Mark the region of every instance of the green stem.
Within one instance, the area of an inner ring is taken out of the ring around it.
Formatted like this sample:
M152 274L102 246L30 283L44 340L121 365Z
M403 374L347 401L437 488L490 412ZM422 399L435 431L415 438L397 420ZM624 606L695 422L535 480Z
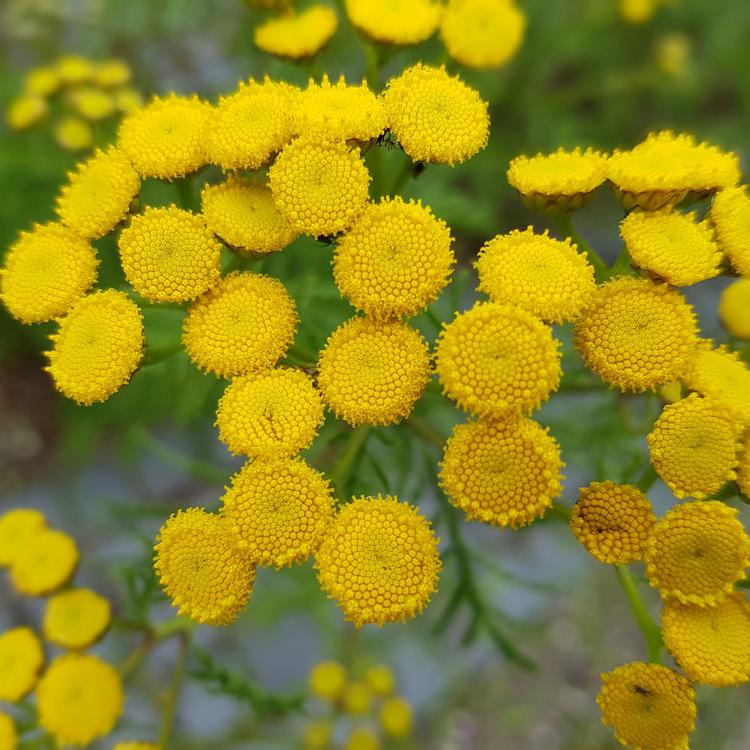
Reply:
M379 90L380 83L381 63L380 56L378 50L374 44L363 38L363 45L365 57L366 69L366 81L369 88L376 94Z
M185 210L192 210L194 207L193 181L191 176L183 179L179 179L174 183L177 191L178 199L181 208Z
M369 425L361 425L352 431L345 447L329 474L330 479L334 487L339 501L343 501L346 495L346 488L357 458L366 441L371 429Z
M395 177L389 192L389 195L394 196L398 195L403 189L409 181L415 174L414 169L414 165L409 157L405 157Z
M159 737L160 750L167 750L172 734L177 709L183 685L191 637L191 632L183 630L180 633L180 642L179 651L163 714L162 722Z
M625 593L633 616L646 641L648 661L652 663L661 663L662 637L660 628L653 619L648 611L628 568L622 564L616 564L615 569L620 583Z
M559 502L553 502L548 514L552 518L556 518L568 523L570 522L571 514L571 510L565 505Z
M142 368L152 366L161 362L185 350L181 341L175 344L158 349L149 349L140 366Z
M596 277L600 279L605 276L608 270L607 266L598 254L577 232L573 224L572 217L566 213L554 214L552 218L559 232L563 235L571 239L586 256L595 271Z

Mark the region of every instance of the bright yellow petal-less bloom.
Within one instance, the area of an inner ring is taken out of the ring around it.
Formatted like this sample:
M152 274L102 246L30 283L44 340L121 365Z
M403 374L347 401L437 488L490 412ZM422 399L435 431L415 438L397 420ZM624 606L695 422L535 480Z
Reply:
M571 512L570 527L575 537L592 556L601 562L611 564L627 564L643 558L649 534L657 520L649 500L638 488L630 485L606 481L594 482L580 490L579 497Z
M17 702L33 689L44 664L44 654L41 642L35 633L29 627L17 627L0 634L0 673L3 679L0 683L0 700L12 702Z
M642 391L655 388L675 380L684 375L692 363L697 343L697 326L694 311L680 293L665 285L656 284L646 279L620 277L600 286L577 323L575 333L575 344L587 366L609 384L621 390Z
M12 718L0 709L0 747L3 750L16 750L18 746L18 735Z
M367 669L364 676L365 680L375 694L382 696L387 696L393 693L396 683L395 677L391 669L386 666L382 665L374 665Z
M735 583L745 578L745 570L749 565L750 541L741 522L737 518L737 510L719 501L694 501L674 507L654 527L648 541L645 559L649 583L658 590L664 599L675 599L682 603L713 607L731 592Z
M43 529L29 538L23 547L14 555L10 569L11 582L19 592L29 596L42 596L54 592L66 584L74 574L79 560L79 552L73 539L62 531Z
M715 229L717 239L721 248L729 259L734 269L743 277L750 277L750 197L747 192L747 186L725 188L714 197L710 211L710 219Z
M378 204L371 203L349 232L344 235L337 244L333 262L334 279L343 296L350 300L357 309L372 317L383 318L415 315L434 299L448 283L455 259L451 248L452 238L448 226L433 215L430 209L419 202L404 202L401 197L382 199Z
M46 520L42 513L36 510L28 508L15 508L4 513L0 518L0 566L6 566L11 565L17 553L24 548L28 540L41 531L46 528Z
M675 671L661 665L633 661L600 676L604 684L597 697L597 702L602 712L602 722L612 728L617 739L621 744L641 750L687 750L687 738L693 730L696 716L695 690L687 679Z
M46 102L42 97L35 95L23 95L13 100L9 105L6 112L6 120L11 129L19 131L29 129L41 121L48 114L48 106Z
M87 648L99 639L108 627L111 619L111 607L108 600L87 588L76 588L64 591L53 596L47 603L43 624L44 637L50 642L67 649L74 650Z
M58 71L54 68L50 66L40 66L29 71L24 77L24 92L28 94L43 97L47 97L56 92L59 88L61 83Z
M88 405L105 400L127 383L137 368L143 356L144 336L142 315L138 307L125 293L112 289L92 293L76 302L65 317L61 319L58 332L50 336L53 346L47 354L49 361L47 368L58 390L68 397L82 404Z
M399 696L393 696L386 699L380 707L378 718L383 731L386 736L397 739L407 737L411 732L413 721L412 710L410 704L403 698Z
M339 662L333 661L324 661L315 665L310 672L308 676L308 683L311 694L319 698L330 701L335 701L343 694L347 681L347 676L345 668Z
M468 519L481 521L501 527L520 528L543 516L562 491L562 464L559 446L546 430L533 420L514 416L504 420L477 420L458 425L446 444L439 477L441 484L452 504L464 511Z
M115 112L116 106L115 100L111 93L94 88L84 88L75 92L71 97L72 102L76 111L83 117L88 120L98 121L108 118Z
M211 625L224 625L235 621L250 599L256 573L246 550L242 548L228 521L220 515L209 513L199 507L179 511L168 519L160 530L155 547L154 567L164 590L180 614L186 615L196 622Z
M241 545L255 564L279 568L307 560L317 549L333 517L334 505L332 489L325 477L300 458L279 458L250 461L234 476L230 487L222 498L222 512L233 528Z
M561 374L559 349L550 328L526 311L514 306L497 303L477 303L472 309L458 315L442 331L436 348L437 372L445 394L458 403L461 408L477 416L502 417L510 413L529 412L545 401L558 386Z
M273 367L285 353L294 338L297 322L296 306L285 288L277 279L259 274L234 272L225 277L191 306L183 327L183 342L192 361L198 366L223 377L235 377Z
M406 153L415 161L455 164L463 162L486 146L489 130L488 106L475 91L458 78L450 76L445 69L426 66L419 63L389 81L384 97L387 118L392 132Z
M374 40L387 44L404 45L417 44L429 38L438 28L442 11L441 3L430 0L389 0L382 2L375 0L346 0L345 5L347 14L351 22L358 30Z
M381 746L380 740L377 734L368 726L355 726L349 735L342 750L380 750Z
M352 680L347 684L342 697L343 708L347 713L355 716L368 714L371 710L374 696L372 690L366 682L359 680Z
M309 722L305 728L303 740L303 746L304 750L329 750L334 731L334 725L330 718L316 718Z
M140 91L130 86L127 86L116 90L113 93L117 110L128 115L143 106L144 101L143 96Z
M94 75L95 67L91 61L82 56L69 54L61 56L56 62L56 70L62 81L66 84L77 84L91 79Z
M90 148L93 143L93 131L90 125L84 120L77 116L67 116L60 119L55 125L53 129L53 136L56 142L63 148L70 151L81 151Z
M400 421L408 416L430 377L429 345L417 331L398 321L378 322L371 319L354 317L345 322L330 335L319 359L318 384L326 404L339 417L353 426L364 424L388 425Z
M641 24L647 22L652 18L658 7L661 0L618 0L619 10L623 19L629 23L634 24Z
M728 332L735 337L750 340L750 278L735 281L725 288L721 296L719 306L719 315L722 323Z
M346 618L358 627L370 623L381 625L414 617L425 608L436 588L441 565L438 553L438 543L430 524L414 507L391 496L371 498L356 498L339 511L316 556L318 579L323 590L339 604Z
M311 57L321 50L335 33L338 23L337 16L333 9L325 5L312 5L301 11L291 11L286 14L270 18L255 28L253 38L255 45L262 50L271 54L296 60Z
M106 60L97 63L94 70L94 80L97 85L106 88L122 86L131 80L132 72L127 62L114 58Z
M117 672L111 665L92 655L67 654L58 657L53 661L40 681L37 691L37 703L39 714L39 725L52 735L60 745L86 745L98 738L105 736L113 729L122 712L125 698L121 680Z

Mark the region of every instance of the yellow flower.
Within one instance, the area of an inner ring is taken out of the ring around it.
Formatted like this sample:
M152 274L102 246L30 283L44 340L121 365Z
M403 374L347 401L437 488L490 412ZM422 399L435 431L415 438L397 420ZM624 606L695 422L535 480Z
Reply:
M57 122L53 129L53 135L55 140L61 147L71 151L79 151L87 149L93 144L93 132L91 127L87 122L76 116L66 116Z
M219 402L216 418L220 438L233 454L242 454L255 458L294 455L310 445L323 422L324 412L322 398L309 377L304 371L288 368L278 368L235 379L230 383Z
M89 120L101 120L108 117L114 113L116 106L113 96L109 93L96 88L84 88L75 92L71 97L75 108L81 116Z
M160 746L156 744L148 742L132 741L126 741L117 743L112 750L161 750Z
M647 438L650 451L651 462L660 477L678 497L703 498L716 492L727 482L735 478L739 433L738 427L720 404L710 398L703 398L694 393L681 400L666 406Z
M100 638L109 625L111 618L111 607L109 601L91 590L83 588L65 590L53 596L47 603L43 624L43 632L47 640L64 648L74 650L87 648Z
M111 147L105 152L98 150L90 159L78 165L77 172L69 174L69 183L63 187L57 199L56 211L63 223L85 238L100 238L112 230L128 213L131 203L140 191L140 179L127 157L118 149Z
M613 729L617 739L621 744L643 750L687 750L687 738L694 728L696 713L694 689L687 679L673 670L658 664L632 662L601 675L603 685L597 697L597 702L602 712L602 722Z
M365 682L355 680L348 683L343 694L343 705L346 712L353 715L364 715L369 713L372 705L373 697L373 693L369 685Z
M661 620L665 645L691 680L699 683L721 687L736 685L750 680L750 607L744 595L738 592L730 595L714 607L703 607L671 601L666 602L662 610Z
M195 96L185 97L170 94L164 98L155 97L144 107L130 113L121 122L118 129L118 146L131 161L138 173L144 178L172 179L182 177L193 172L207 163L208 159L204 145L206 127L212 113L212 107Z
M255 28L253 38L255 46L268 53L297 60L313 56L323 48L336 31L338 20L333 9L325 5L312 5L301 11L291 11L286 14L270 18Z
M703 606L714 606L731 592L735 583L745 578L745 570L749 565L750 540L737 516L737 510L719 501L694 501L674 507L654 527L648 541L645 562L650 585L658 589L663 599L675 599L682 603Z
M314 236L332 235L349 228L364 209L367 202L370 176L358 150L350 148L343 143L329 142L320 142L311 138L299 138L283 150L269 171L269 183L278 209L288 220L296 231Z
M7 714L0 710L0 747L3 750L16 750L18 746L18 738L15 726L12 718Z
M42 596L53 592L65 585L73 575L79 560L78 550L73 539L62 531L43 529L26 540L23 547L16 552L11 563L10 576L12 583L19 592L29 596Z
M384 97L387 118L393 133L406 153L414 160L450 164L463 162L485 147L489 132L489 119L487 105L475 90L469 87L458 78L450 76L443 67L435 68L419 63L389 81Z
M96 281L98 261L95 251L91 244L63 225L56 223L36 225L31 232L22 232L5 257L4 266L0 271L0 298L13 316L27 324L47 321L64 314Z
M745 439L738 458L739 462L737 473L737 482L741 492L745 495L746 498L750 499L750 434L748 434Z
M714 240L712 231L707 222L698 222L694 212L686 215L666 209L651 212L633 211L621 222L620 232L634 265L648 271L654 276L676 286L688 286L719 275L722 254Z
M247 551L254 564L279 568L305 561L317 550L333 516L334 504L332 489L325 477L299 458L275 458L248 462L232 479L232 483L222 499L222 512L232 526L241 547Z
M250 599L256 573L246 550L241 547L228 521L219 515L209 513L199 507L179 511L168 519L160 530L155 547L154 568L164 590L180 614L186 615L196 622L211 625L224 625L235 621Z
M320 84L310 81L308 87L299 96L294 114L295 120L295 130L307 137L332 141L348 141L352 140L365 141L378 137L387 127L385 109L381 98L376 96L364 82L360 85L347 85L343 75L335 84L331 84L325 73Z
M423 610L436 588L441 564L437 548L438 542L428 520L419 514L416 508L391 496L371 498L357 498L340 509L316 556L318 579L324 591L340 605L346 618L358 627L368 623L380 624L412 618Z
M67 84L77 84L91 79L94 74L95 68L91 61L79 55L64 55L59 58L56 63L56 70L62 81Z
M16 508L5 512L0 518L0 566L6 566L11 565L19 551L23 549L32 537L47 527L44 515L39 511L28 508Z
M45 369L50 373L57 389L69 398L86 405L105 400L127 383L137 368L143 356L144 337L142 316L137 305L122 292L113 290L96 291L76 302L65 317L61 319L58 332L50 337L54 347L47 354L50 363Z
M619 8L621 15L626 22L633 24L641 24L646 22L652 18L659 4L659 0L619 0Z
M379 750L381 744L377 735L371 728L364 726L359 726L353 728L344 746L344 750Z
M132 87L124 87L114 91L113 93L117 109L121 112L128 114L143 106L143 95L136 89Z
M114 58L98 62L94 69L94 80L97 85L107 88L117 86L121 86L129 82L132 74L129 65L125 61Z
M336 415L353 426L364 424L386 425L401 421L409 415L430 377L429 346L417 331L398 321L378 322L368 318L353 317L344 323L330 335L319 359L318 384L325 402Z
M223 377L233 377L256 372L273 367L284 354L294 338L297 322L296 304L278 279L259 274L234 272L225 277L192 305L184 322L183 342L192 361L201 368Z
M251 81L241 85L236 93L221 98L207 124L204 134L205 144L210 161L226 170L235 169L257 169L265 164L290 141L293 135L293 113L298 90L286 84L276 83L267 79L262 83Z
M0 700L12 702L17 702L33 689L44 663L44 654L40 640L29 627L17 627L0 634L0 673L3 679L0 683Z
M452 240L449 228L444 222L434 217L430 208L413 201L405 202L398 196L394 198L383 198L378 204L369 204L354 226L338 241L333 262L334 279L340 291L356 308L373 317L382 318L416 315L448 284L455 258L451 248Z
M235 176L229 176L225 182L215 185L205 185L201 195L203 216L208 227L230 246L259 254L280 251L292 242L297 236L287 219L278 211L269 187L262 183L254 182Z
M123 710L124 694L120 677L112 666L93 655L68 654L58 657L53 661L40 681L37 691L37 703L39 715L39 725L53 736L60 745L86 745L96 739L107 735L114 727Z
M305 750L330 750L334 728L330 719L324 718L312 720L305 729L303 741L303 746Z
M413 720L411 706L405 699L399 696L394 696L386 699L380 708L379 715L379 720L385 735L397 739L407 737L411 732Z
M692 52L692 45L690 37L684 33L677 32L664 34L658 39L655 48L655 60L661 72L675 79L684 78L688 75Z
M511 0L449 0L442 17L440 28L440 35L450 55L466 66L481 69L490 69L502 67L516 55L523 41L526 27L526 16Z
M163 302L181 302L194 299L215 284L220 276L221 243L216 240L202 217L172 205L158 208L147 207L144 212L133 216L128 227L123 230L118 241L120 258L125 276L136 292L149 300Z
M61 83L59 74L57 70L48 66L40 66L29 71L24 78L24 92L32 96L45 97L49 96L54 93L59 89Z
M613 564L627 564L643 558L648 537L656 520L650 501L640 490L631 485L616 484L610 481L594 482L580 490L580 495L572 510L570 524L572 532L576 538L592 556L601 562Z
M482 247L475 265L479 275L479 290L487 294L493 302L500 302L519 306L546 322L560 323L576 319L595 291L594 271L584 255L578 251L567 238L561 241L549 237L547 231L542 235L536 234L530 226L526 231L515 230L505 235L498 235Z
M374 665L367 670L365 674L365 680L372 690L378 695L383 696L387 696L391 694L395 687L395 678L392 671L386 665Z
M445 394L458 403L461 408L477 416L502 417L510 413L528 412L539 406L558 386L561 374L558 346L549 327L521 308L498 303L477 303L470 310L458 314L442 331L436 349L437 371Z
M15 130L25 130L31 128L47 116L48 108L46 101L41 97L34 95L23 95L11 101L6 112L6 119L10 127Z
M648 280L620 277L599 286L594 296L577 323L575 333L575 345L588 367L609 384L621 390L642 391L655 388L675 380L684 375L693 359L697 342L697 326L694 311L680 293L665 285L658 285Z
M747 193L747 186L735 187L730 187L721 191L714 197L710 211L710 219L714 227L719 245L730 261L733 267L741 276L750 277L750 198Z
M499 527L519 528L542 516L561 492L562 466L559 447L548 431L532 420L522 417L511 417L506 420L479 420L457 425L446 444L440 472L440 482L452 504L464 511L469 519L493 524Z
M441 3L430 0L390 0L386 3L375 0L346 0L345 5L347 14L352 24L360 31L374 40L388 44L407 45L420 43L430 37L438 28L442 11Z
M724 326L731 335L743 339L750 340L750 278L735 281L724 289L721 295L719 306L719 315Z
M330 701L335 701L342 695L346 685L346 670L339 662L333 661L324 661L315 665L310 672L308 678L308 682L311 694L319 698Z

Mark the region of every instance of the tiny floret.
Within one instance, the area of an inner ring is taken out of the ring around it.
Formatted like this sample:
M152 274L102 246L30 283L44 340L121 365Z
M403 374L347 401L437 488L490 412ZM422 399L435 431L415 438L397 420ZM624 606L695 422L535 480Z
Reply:
M34 688L44 663L44 654L41 642L35 633L29 627L16 627L0 634L0 672L3 678L0 682L0 700L14 703L20 700Z
M254 31L253 37L255 45L263 51L282 57L298 60L313 56L324 47L336 31L338 20L336 14L332 8L326 5L317 4L300 11L291 11L277 17L270 18L257 26Z
M87 648L100 638L109 625L111 618L111 607L108 600L87 588L74 588L59 593L48 600L43 622L43 629L45 637L48 641L69 650L75 650Z

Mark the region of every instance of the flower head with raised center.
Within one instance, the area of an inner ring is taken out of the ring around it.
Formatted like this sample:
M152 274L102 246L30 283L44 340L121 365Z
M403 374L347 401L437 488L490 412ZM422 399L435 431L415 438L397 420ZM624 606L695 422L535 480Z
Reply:
M744 277L750 277L750 197L747 192L747 185L737 187L728 187L715 195L710 210L710 219L714 227L717 239L721 248L728 258L736 271Z
M44 663L44 654L41 642L34 632L29 627L17 627L0 633L0 672L3 678L0 682L0 700L12 702L16 702L20 700L34 688Z
M352 24L361 32L375 40L386 44L405 45L417 44L429 38L438 28L442 11L442 5L434 0L388 0L384 2L376 0L345 0L346 12Z
M44 635L47 640L66 649L75 650L87 648L100 638L109 625L111 618L111 607L108 600L87 588L75 588L63 591L50 598L47 604L43 624Z
M300 60L314 55L324 47L334 34L338 25L338 19L333 9L326 5L314 4L300 11L293 11L268 19L256 27L253 34L254 43L260 49L271 54L296 60Z
M64 586L73 576L79 560L79 553L74 540L66 534L57 530L43 529L29 538L24 545L13 557L10 568L10 579L16 589L23 594L30 596L41 596L49 594Z

